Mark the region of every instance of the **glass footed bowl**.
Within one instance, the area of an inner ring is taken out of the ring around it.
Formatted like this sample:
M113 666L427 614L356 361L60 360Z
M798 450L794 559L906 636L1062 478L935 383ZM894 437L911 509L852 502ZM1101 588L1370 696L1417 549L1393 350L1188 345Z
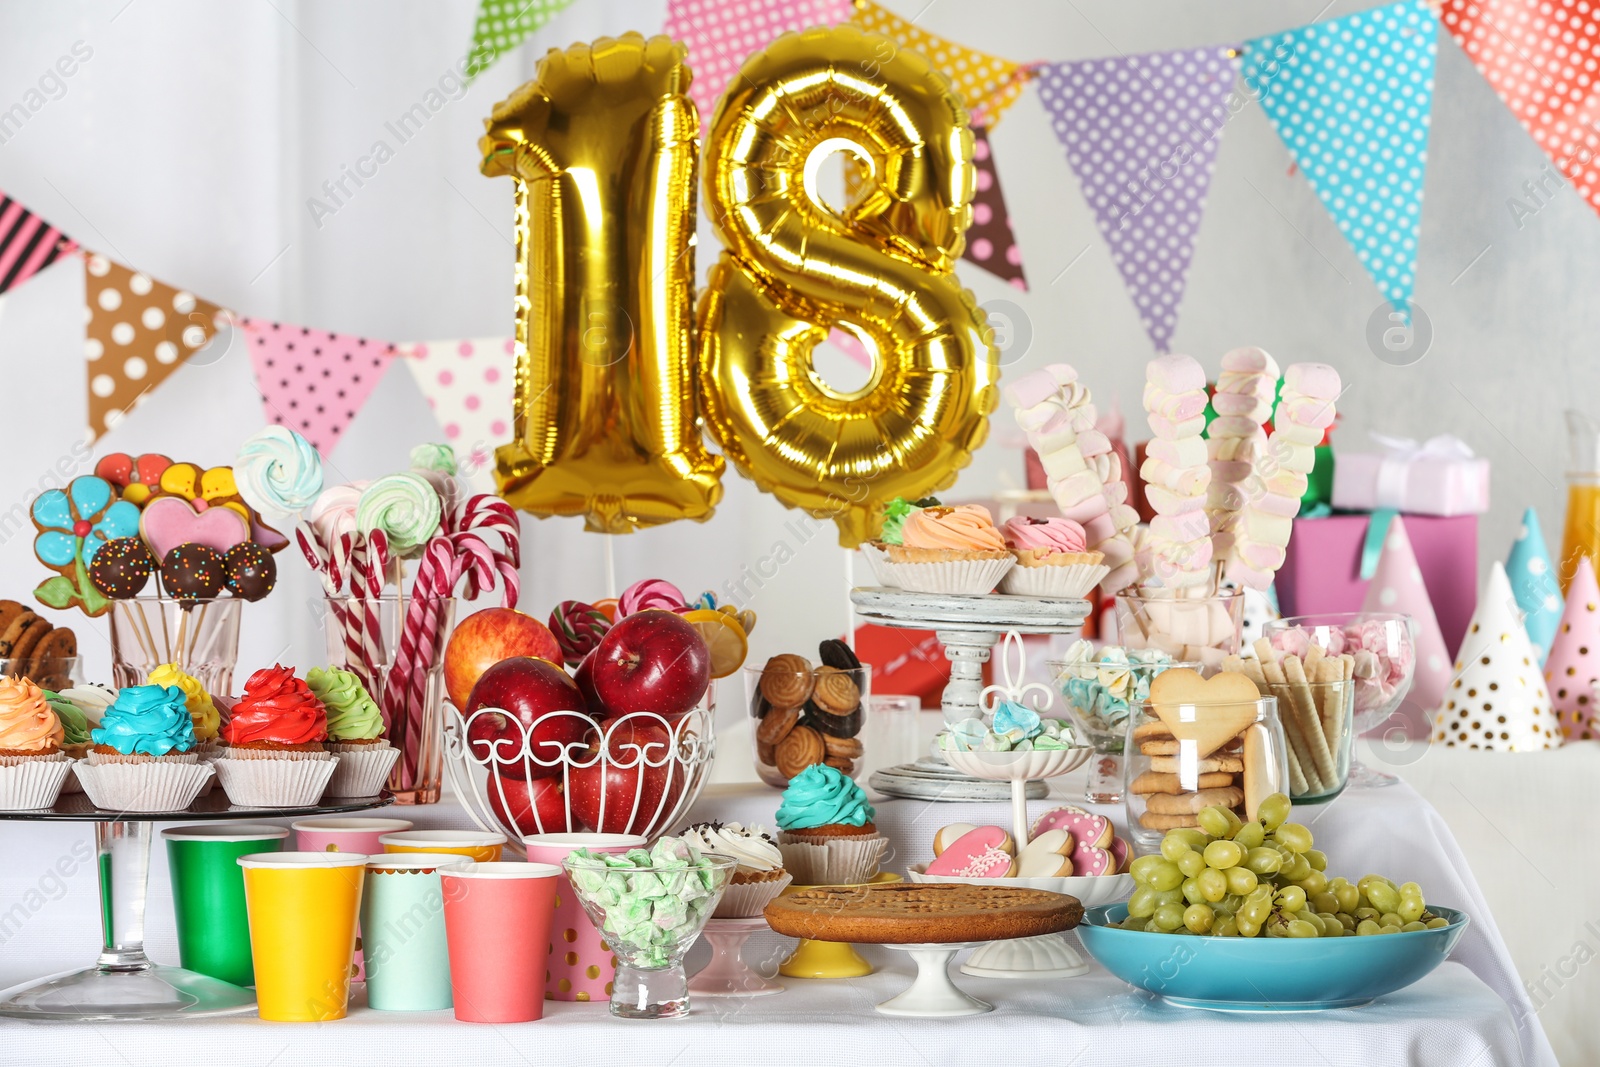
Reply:
M599 868L567 859L562 863L580 903L618 960L610 1004L611 1014L626 1018L675 1018L689 1013L689 997L683 959L711 917L738 863L732 857L703 853L699 865Z

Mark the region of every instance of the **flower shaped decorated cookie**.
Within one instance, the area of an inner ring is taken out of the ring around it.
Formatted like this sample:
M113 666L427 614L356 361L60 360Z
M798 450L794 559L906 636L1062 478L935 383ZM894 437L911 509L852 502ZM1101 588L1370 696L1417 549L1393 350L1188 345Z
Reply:
M59 573L36 588L34 597L48 606L61 609L77 606L90 616L101 615L110 604L89 579L88 567L101 547L110 540L139 533L140 510L133 504L118 498L110 482L98 476L88 475L75 478L65 490L48 490L35 499L29 512L38 531L34 544L36 557L47 567Z

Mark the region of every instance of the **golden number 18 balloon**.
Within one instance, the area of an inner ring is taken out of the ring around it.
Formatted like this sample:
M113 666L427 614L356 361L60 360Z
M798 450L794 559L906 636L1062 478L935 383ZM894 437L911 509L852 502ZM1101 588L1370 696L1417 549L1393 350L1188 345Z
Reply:
M691 78L681 43L631 34L548 53L533 80L495 108L481 143L483 173L517 178L517 360L513 441L497 448L497 483L511 504L540 516L583 515L590 530L617 533L682 518L707 519L721 495L722 459L707 451L695 415L692 322L698 113L686 94Z
M975 176L967 117L947 79L919 55L897 49L889 39L845 26L787 34L747 59L719 106L707 140L706 195L708 210L726 249L712 273L698 312L701 400L708 431L742 472L786 504L837 521L842 545L853 546L877 534L884 503L897 496L915 498L947 487L987 435L987 416L997 405L998 360L983 313L952 274L970 218ZM835 327L854 333L874 356L873 373L864 388L849 392L832 389L812 368L812 350ZM840 214L823 203L815 190L818 163L839 149L853 155L864 194Z

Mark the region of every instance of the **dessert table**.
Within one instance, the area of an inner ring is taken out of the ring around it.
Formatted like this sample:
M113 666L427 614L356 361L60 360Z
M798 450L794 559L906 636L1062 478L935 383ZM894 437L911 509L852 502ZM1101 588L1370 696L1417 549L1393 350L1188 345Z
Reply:
M196 1048L226 1048L236 1063L416 1061L420 1053L491 1063L559 1062L630 1063L648 1062L749 1063L752 1048L774 1062L786 1062L785 1049L803 1050L806 1063L829 1057L859 1061L868 1047L880 1058L969 1065L975 1048L1020 1063L1149 1063L1171 1058L1174 1049L1271 1048L1283 1063L1528 1064L1543 1067L1556 1061L1477 884L1442 817L1409 786L1348 793L1329 807L1296 810L1341 871L1355 877L1376 869L1423 885L1431 901L1465 909L1473 921L1451 960L1421 982L1365 1007L1314 1014L1226 1015L1171 1007L1125 985L1097 965L1079 978L1030 982L963 977L961 987L997 1007L988 1015L915 1024L878 1015L872 1006L904 987L913 965L901 955L868 946L861 949L881 973L845 982L778 978L786 994L745 1000L701 998L689 1019L653 1025L615 1020L592 1005L550 1003L542 1025L489 1026L458 1023L447 1013L401 1014L369 1011L358 993L347 1021L303 1026L264 1024L250 1017L124 1027L0 1022L7 1060L33 1064L68 1063L115 1048L120 1063L164 1065ZM10 984L73 965L98 948L94 926L80 920L95 907L92 855L76 828L21 824L7 829L11 861L0 874L0 983ZM1007 805L876 799L879 827L895 844L885 866L896 871L929 858L934 831L951 821L1006 821ZM692 818L768 822L779 794L762 785L713 785L697 803ZM164 852L158 848L152 856L147 948L157 961L177 959ZM771 976L793 942L770 933L753 936L744 953L751 965ZM448 801L437 806L393 811L425 828L469 826L464 809ZM1062 778L1054 790L1067 799L1081 791L1081 774ZM691 973L708 955L702 943L688 960ZM1031 801L1033 815L1061 800ZM1100 809L1122 823L1120 809Z

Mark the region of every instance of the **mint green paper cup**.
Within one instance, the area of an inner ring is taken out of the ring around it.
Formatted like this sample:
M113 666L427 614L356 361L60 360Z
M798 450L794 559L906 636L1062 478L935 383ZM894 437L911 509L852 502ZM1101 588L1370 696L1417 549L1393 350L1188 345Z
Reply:
M268 824L208 824L172 828L161 831L167 848L181 965L187 969L243 987L255 983L242 871L236 860L243 855L281 851L290 829Z
M361 926L365 960L368 1006L375 1010L398 1011L448 1010L453 1007L451 976L440 871L461 869L471 865L470 857L453 854L408 853L372 857L367 864L361 908Z

